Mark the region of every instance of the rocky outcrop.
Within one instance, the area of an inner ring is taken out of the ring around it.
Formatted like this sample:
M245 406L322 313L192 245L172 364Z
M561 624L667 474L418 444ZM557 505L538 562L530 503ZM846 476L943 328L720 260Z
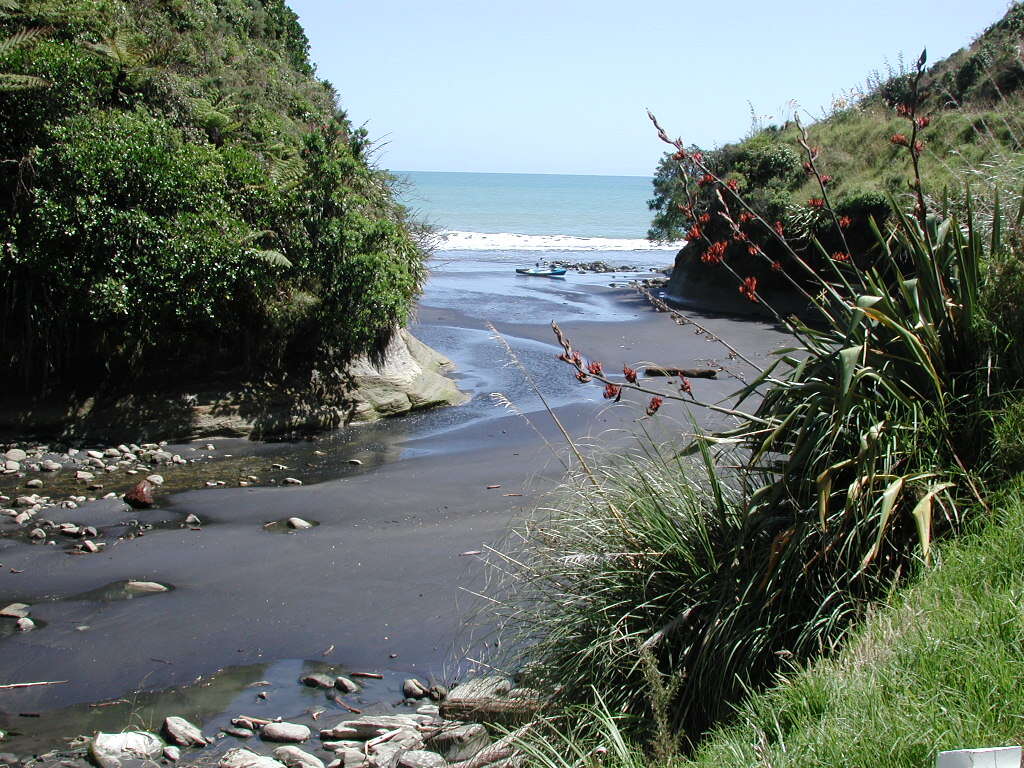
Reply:
M364 356L351 362L343 372L321 375L308 382L251 383L205 387L202 391L161 390L109 398L94 397L72 402L55 399L0 403L0 430L19 436L29 435L102 440L132 434L135 439L185 440L219 436L266 438L323 431L352 423L367 422L417 409L461 404L467 399L447 375L453 363L414 337L407 329L399 329L376 361Z

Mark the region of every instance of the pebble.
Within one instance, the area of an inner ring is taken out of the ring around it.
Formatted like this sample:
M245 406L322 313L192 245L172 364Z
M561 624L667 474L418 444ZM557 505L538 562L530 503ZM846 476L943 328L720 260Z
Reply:
M62 464L52 460L48 459L42 462L41 467L42 470L48 472L54 472L62 470Z
M292 477L285 477L283 483L291 485L303 485L302 481L296 478Z
M43 485L43 481L38 478L33 478L26 482L26 487L31 488L41 488Z
M169 587L159 583L150 581L128 581L125 586L127 591L139 593L156 593L169 591Z
M95 475L90 472L82 470L77 470L75 476L77 480L86 481L90 481L94 479Z
M314 527L313 524L301 518L295 517L287 518L287 523L288 527L297 530L306 530Z
M163 476L159 474L151 474L144 478L154 485L158 486L163 484L165 481Z
M364 463L361 460L353 458L354 459L349 459L348 462L351 465L360 466Z
M26 632L36 629L36 624L32 619L25 617L18 619L16 623L18 631Z
M175 746L166 746L163 750L163 754L164 758L172 762L179 761L181 753L179 748Z
M198 516L193 513L191 513L185 517L184 524L192 526L197 526L201 524L201 520Z
M221 729L223 733L237 738L246 739L250 738L254 735L254 731L250 729L237 726L226 726Z
M101 460L105 456L102 452L95 450L87 450L86 454L89 458Z

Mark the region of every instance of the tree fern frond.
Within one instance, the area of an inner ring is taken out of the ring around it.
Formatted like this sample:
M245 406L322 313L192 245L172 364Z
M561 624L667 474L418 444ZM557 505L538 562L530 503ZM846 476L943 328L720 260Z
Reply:
M287 268L292 267L292 262L279 251L269 250L250 250L249 253L259 259L273 266Z
M44 79L32 76L6 73L0 73L0 91L8 91L47 87L51 84Z
M20 46L25 45L51 31L46 28L27 28L18 30L12 35L6 38L0 40L0 54L4 54Z

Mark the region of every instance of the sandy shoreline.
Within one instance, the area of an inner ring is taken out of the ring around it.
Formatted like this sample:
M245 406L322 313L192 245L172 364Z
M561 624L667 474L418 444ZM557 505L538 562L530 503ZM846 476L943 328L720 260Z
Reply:
M387 673L378 696L395 699L403 675L445 682L460 670L457 661L473 640L462 620L473 602L466 590L479 588L485 575L471 552L498 540L559 481L563 468L525 421L490 404L487 393L506 390L552 443L558 444L556 430L514 368L502 367L505 354L488 336L485 313L423 305L415 331L459 363L462 380L476 397L466 406L377 427L384 459L354 471L350 466L320 467L302 486L207 489L166 496L161 508L132 515L171 523L95 555L69 558L60 548L31 546L11 539L0 540L0 601L29 603L44 627L1 639L0 681L69 680L64 685L6 692L0 700L0 726L24 733L9 745L14 751L38 744L59 720L77 722L67 714L26 720L18 713L37 713L186 684L225 668L250 667L255 680L275 668L287 678L302 660ZM722 349L655 312L627 289L592 288L596 301L613 303L626 320L558 319L578 349L613 371L644 361L689 365L727 362ZM642 397L610 408L599 387L575 383L570 368L558 362L546 306L534 313L537 322L497 322L555 403L560 419L585 443L628 446ZM782 338L764 322L705 316L706 323L748 354L763 360ZM88 593L127 578L173 584L174 591L131 600L102 600ZM667 407L652 423L657 438L668 440L688 428L684 410ZM124 517L114 502L99 502L76 511L75 521L98 525ZM288 535L267 533L262 524L294 515L319 522L317 528ZM738 388L737 381L727 376L694 384L702 398L717 399ZM281 454L300 462L317 444L282 447ZM204 520L200 532L173 525L190 513Z

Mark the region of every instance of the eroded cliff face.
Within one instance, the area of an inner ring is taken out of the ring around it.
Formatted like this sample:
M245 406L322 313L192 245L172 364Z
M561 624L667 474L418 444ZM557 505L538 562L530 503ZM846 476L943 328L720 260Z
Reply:
M354 423L366 422L423 408L462 404L468 399L447 374L454 367L448 359L414 337L406 328L396 332L377 363L365 355L356 359L342 372L315 377L303 385L238 382L237 386L211 386L200 391L148 391L108 398L97 396L81 400L27 399L0 406L0 430L16 436L46 436L78 439L85 438L183 440L219 436L248 437L263 439L314 433Z

